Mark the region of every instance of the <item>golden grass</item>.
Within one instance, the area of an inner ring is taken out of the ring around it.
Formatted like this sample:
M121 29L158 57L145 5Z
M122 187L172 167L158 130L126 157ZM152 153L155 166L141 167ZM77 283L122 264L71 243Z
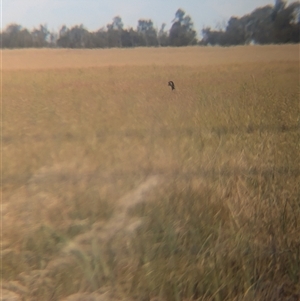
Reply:
M95 300L104 294L107 300L196 300L269 300L299 298L300 261L299 152L300 127L298 45L215 48L77 50L3 50L2 190L3 198L1 207L3 226L2 249L2 284L4 295L15 294L26 300ZM175 82L176 90L172 92L167 85L168 79Z
M3 70L24 70L78 68L98 67L109 66L139 66L160 65L175 66L217 66L221 64L229 64L269 62L281 61L290 62L296 62L299 58L299 45L270 45L268 46L243 46L223 48L224 47L197 47L169 48L157 48L113 49L92 49L88 50L72 49L40 49L2 50L3 64Z

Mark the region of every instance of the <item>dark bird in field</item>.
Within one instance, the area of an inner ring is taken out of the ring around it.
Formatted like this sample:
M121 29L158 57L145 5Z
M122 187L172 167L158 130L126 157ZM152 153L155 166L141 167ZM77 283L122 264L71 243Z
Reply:
M169 81L168 83L168 87L169 85L172 89L173 91L175 88L175 86L173 81Z

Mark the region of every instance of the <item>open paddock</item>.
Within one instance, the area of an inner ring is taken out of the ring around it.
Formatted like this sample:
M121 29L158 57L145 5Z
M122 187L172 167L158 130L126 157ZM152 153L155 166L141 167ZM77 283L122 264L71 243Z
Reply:
M270 46L157 48L85 50L47 49L2 50L2 276L3 295L28 300L152 300L249 300L297 300L300 296L300 235L300 169L299 45ZM174 80L176 89L172 92L167 83Z

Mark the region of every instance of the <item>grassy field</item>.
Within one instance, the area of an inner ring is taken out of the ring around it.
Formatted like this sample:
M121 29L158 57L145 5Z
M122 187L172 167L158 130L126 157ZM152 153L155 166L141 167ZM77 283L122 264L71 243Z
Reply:
M42 300L91 301L140 300L144 301L233 300L298 300L300 294L300 155L299 45L217 48L191 48L84 50L2 50L2 221L1 254L2 300ZM170 79L175 82L176 90L172 91L166 84Z

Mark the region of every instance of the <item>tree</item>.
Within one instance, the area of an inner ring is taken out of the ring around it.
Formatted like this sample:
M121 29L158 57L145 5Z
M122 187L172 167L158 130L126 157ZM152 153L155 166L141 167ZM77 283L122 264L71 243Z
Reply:
M6 27L6 28L2 33L2 43L1 47L6 48L16 48L33 47L33 43L31 34L30 33L26 28L22 28L22 26L18 24L11 24Z
M106 28L100 28L99 30L91 34L91 38L93 46L93 47L98 48L107 48L108 46L108 35L106 30L104 29Z
M122 47L122 41L121 37L123 29L123 24L122 20L120 16L117 16L113 18L113 22L111 24L107 24L107 29L108 47Z
M166 25L167 24L163 23L158 33L158 42L159 46L168 46L169 44L169 39L167 31L165 31L165 27Z
M285 0L276 0L274 6L269 5L255 9L254 11L240 18L232 17L229 21L225 31L211 31L209 27L202 30L203 37L201 44L205 45L209 44L230 45L247 44L251 42L255 42L260 44L281 43L298 43L300 40L300 21L298 16L300 9L300 3L297 2L291 3L288 7Z
M226 38L226 32L222 31L211 30L211 28L209 27L202 29L202 34L203 38L200 42L199 44L202 45L221 45L223 46L228 45Z
M82 24L81 25L77 25L73 27L70 29L63 25L59 32L59 37L57 41L57 45L60 47L69 48L91 48L94 46L92 41L91 34L86 30Z
M181 9L178 9L175 14L175 19L171 22L173 22L173 24L170 30L169 38L170 40L170 45L175 46L182 46L193 45L197 43L195 30L193 28L193 23L190 16L189 15L185 15L185 11Z
M141 46L156 46L158 45L157 34L156 30L154 29L152 20L147 20L141 19L138 21L137 32L140 37Z
M279 11L277 13L273 23L274 29L274 43L300 43L300 25L299 21L295 20L295 16L300 9L300 3L294 2L288 6L283 8Z
M48 46L47 38L48 38L50 34L49 30L48 30L46 25L40 25L39 29L34 29L31 34L33 39L33 47L38 47L36 48Z
M57 45L60 47L66 48L70 47L70 41L69 34L68 36L69 31L68 27L65 25L63 25L59 31L59 37L57 41Z
M228 25L226 29L226 44L231 45L235 45L244 44L246 39L245 36L245 34L244 25L241 19L235 17L231 17L229 21L228 20Z
M285 8L286 4L286 0L275 0L275 4L271 16L272 21L274 21L276 18L277 14L283 10Z

